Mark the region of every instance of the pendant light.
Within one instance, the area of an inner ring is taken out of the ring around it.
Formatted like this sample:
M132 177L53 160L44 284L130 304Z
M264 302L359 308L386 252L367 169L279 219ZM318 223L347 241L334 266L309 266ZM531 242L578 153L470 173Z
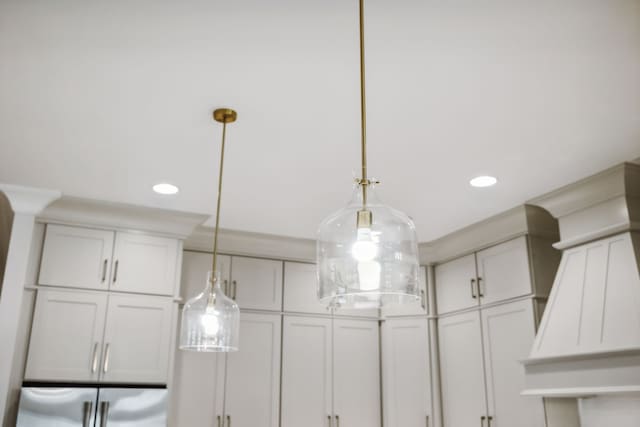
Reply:
M181 350L204 352L230 352L238 350L239 336L239 322L240 314L238 306L232 299L226 296L221 286L221 272L217 262L217 253L222 183L226 130L226 125L235 121L238 113L230 109L216 109L213 114L214 120L222 124L222 139L219 174L215 229L214 230L212 271L207 274L205 290L186 302L183 309L179 346Z
M351 202L343 209L326 218L319 227L317 241L318 296L321 302L331 307L373 308L392 303L407 303L419 299L418 272L419 271L417 237L414 224L407 215L381 203L375 194L376 181L368 178L367 171L364 27L364 0L359 0L360 46L361 140L361 178L356 180Z

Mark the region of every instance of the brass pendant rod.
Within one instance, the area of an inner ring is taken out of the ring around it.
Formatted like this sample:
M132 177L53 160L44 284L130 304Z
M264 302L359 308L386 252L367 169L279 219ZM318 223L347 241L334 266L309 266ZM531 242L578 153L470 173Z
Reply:
M225 151L226 129L227 121L223 121L222 139L219 171L218 190L216 212L216 217L214 233L213 250L213 263L212 265L213 279L215 282L215 274L217 266L217 259L218 237L220 214L221 201L222 181L223 176L224 156Z
M361 172L362 173L361 182L363 198L363 207L366 207L367 201L367 188L368 184L367 177L367 164L366 141L366 105L365 82L365 67L364 14L364 0L359 0L359 18L360 40L360 72L361 94L361 161L362 165Z

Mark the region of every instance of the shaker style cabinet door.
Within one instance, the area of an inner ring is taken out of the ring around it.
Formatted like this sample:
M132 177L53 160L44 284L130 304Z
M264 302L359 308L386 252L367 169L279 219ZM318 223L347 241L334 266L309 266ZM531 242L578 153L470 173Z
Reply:
M114 291L131 292L148 294L173 295L176 281L176 272L178 257L178 240L169 238L130 233L118 232L116 235L110 289Z
M332 356L333 352L332 343L332 318L320 318L289 316L284 316L283 337L281 427L329 427L332 417Z
M180 290L180 296L184 302L200 294L205 289L208 273L212 269L213 255L210 253L190 251L183 251L181 287ZM217 268L221 273L221 286L228 296L228 290L230 274L231 258L225 255L218 255L217 260Z
M280 375L281 328L281 314L266 314L242 313L240 323L240 348L239 352L227 353L226 361L225 410L224 409L225 427L253 427L257 426L270 427L279 427Z
M478 277L478 285L481 304L486 304L509 299L528 294L532 292L527 243L527 238L523 236L484 250L477 253Z
M115 294L110 294L108 303L107 320L104 336L103 358L101 366L101 378L103 382L130 383L151 383L166 384L167 378L172 326L172 317L173 304L172 299L167 297Z
M473 307L479 305L476 283L476 272L475 253L435 266L435 280L437 304L438 313L440 314Z
M109 285L114 237L114 232L94 229L48 224L46 228L39 279L39 285L45 285L104 290L108 289Z
M392 319L384 321L382 329L382 344L383 396L385 423L385 427L432 427L430 364L428 321L424 319Z
M474 311L438 319L438 324L440 355L441 386L444 427L468 427L481 426L481 417L487 416L480 318L479 312Z
M427 314L428 301L427 298L427 280L426 267L421 266L419 272L419 299L414 302L405 304L389 305L382 308L383 315L388 317L399 316L414 316Z
M103 334L107 304L107 295L101 292L81 291L69 291L46 289L38 289L25 376L25 380L60 381L97 381L99 373Z
M535 333L535 324L532 300L524 300L501 305L482 310L482 316L489 414L492 418L491 427L541 427L545 425L545 419L543 401L539 398L521 396L520 392L525 388L524 366L519 362L527 357L533 344Z
M229 294L238 304L241 309L258 309L280 311L282 307L282 275L283 265L282 261L276 261L263 259L242 257L232 257L232 275Z
M321 304L317 295L317 272L316 265L312 264L295 262L285 262L284 267L284 310L288 312L296 312L320 314L331 314L325 305Z
M334 319L334 413L335 427L377 427L381 425L380 412L380 373L379 350L379 332L378 321Z

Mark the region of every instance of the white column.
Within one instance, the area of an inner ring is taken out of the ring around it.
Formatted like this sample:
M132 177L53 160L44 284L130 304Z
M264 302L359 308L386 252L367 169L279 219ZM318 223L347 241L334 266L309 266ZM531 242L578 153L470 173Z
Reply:
M36 215L52 202L61 196L61 192L4 184L0 184L0 192L4 193L10 202L14 215L2 289L0 297L0 341L2 348L0 352L0 420L4 417L9 389L13 359L19 322L30 251Z

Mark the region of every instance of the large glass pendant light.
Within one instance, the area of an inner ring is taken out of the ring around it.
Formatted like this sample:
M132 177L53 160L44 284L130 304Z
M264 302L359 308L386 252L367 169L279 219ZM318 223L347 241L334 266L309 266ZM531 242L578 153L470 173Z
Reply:
M367 177L365 76L364 35L364 0L359 0L360 46L361 144L361 178L357 179L352 199L347 207L327 217L319 227L317 240L318 294L320 301L331 307L373 308L391 303L407 303L419 299L418 273L419 267L417 237L414 224L407 215L381 203L375 193L375 186L379 183Z
M238 306L232 299L227 297L221 286L221 273L217 261L218 237L221 197L226 131L226 124L234 122L238 114L232 109L216 109L213 115L214 119L223 124L216 213L216 219L214 233L212 270L208 274L204 291L186 302L183 309L179 346L181 350L204 352L230 352L238 350L239 340L239 322L240 314Z

